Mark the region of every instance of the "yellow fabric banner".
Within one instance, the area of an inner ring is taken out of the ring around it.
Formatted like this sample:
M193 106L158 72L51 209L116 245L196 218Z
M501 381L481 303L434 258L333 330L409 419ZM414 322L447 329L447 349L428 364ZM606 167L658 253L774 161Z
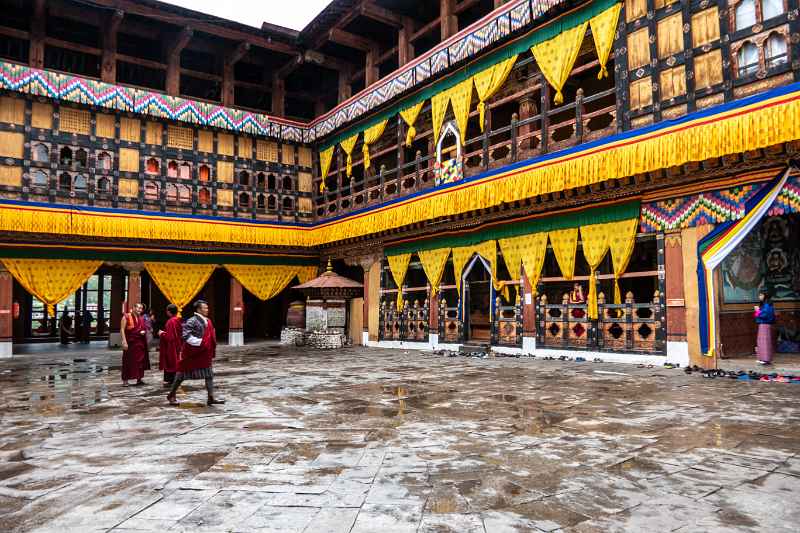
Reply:
M385 129L389 119L386 119L368 128L364 132L364 138L362 150L364 165L365 170L371 167L371 163L369 150L369 146L377 141L382 135Z
M316 266L298 266L297 269L297 276L300 284L306 283L317 277L319 268Z
M618 21L622 6L622 3L618 3L600 14L592 18L589 22L598 57L601 68L597 77L599 81L608 76L607 64L614 40Z
M461 275L466 264L475 253L474 247L470 246L460 247L452 248L452 256L455 279L458 293L461 295L462 284Z
M286 265L241 265L228 264L223 265L242 285L246 289L260 300L265 301L272 299L287 287L298 273L298 268L311 268Z
M418 252L418 256L422 265L424 271L431 286L431 296L435 295L438 291L442 276L451 252L451 248L438 249Z
M400 115L408 127L408 131L406 137L406 147L411 147L417 133L414 125L423 107L425 102L423 101L408 108L400 111Z
M485 128L485 114L486 106L485 102L495 94L505 82L512 69L516 62L518 55L516 54L511 57L477 74L473 77L479 101L478 107L479 113L480 129L482 133Z
M434 95L431 99L431 109L434 145L438 142L441 130L450 100L450 90L446 90Z
M554 101L555 105L560 105L564 101L562 90L570 74L579 53L588 25L587 21L550 39L532 47L531 51L540 69L547 80L556 90Z
M321 193L325 190L326 186L325 181L329 173L333 157L334 151L335 146L332 146L327 149L319 152L319 157L321 176L320 191Z
M352 153L359 136L359 133L356 134L348 138L341 141L340 145L342 148L346 155L346 174L349 178L352 174Z
M403 306L403 300L402 289L406 273L410 262L411 255L410 253L404 254L387 257L391 273L398 289L397 298L397 311L402 310Z
M614 304L622 304L622 299L619 284L619 277L626 271L633 252L639 223L639 219L631 219L609 224L613 227L609 241L609 246L612 258L615 285Z
M610 232L613 229L610 224L596 224L592 225L582 226L580 230L582 239L583 253L590 268L589 288L587 302L587 313L590 319L595 320L598 318L596 271L608 251Z
M38 259L2 259L3 263L15 279L32 295L45 305L48 316L54 316L54 306L66 299L81 287L93 274L102 265L102 261L89 260L85 261L78 260Z
M158 262L145 262L144 266L152 279L169 302L176 305L180 311L200 292L215 269L215 265L166 263Z
M466 142L468 122L472 96L473 80L470 78L458 84L449 90L450 96L450 101L452 105L455 119L459 129L462 144ZM438 136L435 140L438 142Z
M492 283L496 291L502 292L505 287L498 279L497 272L497 245L495 240L490 240L474 246L473 250L490 264L491 269ZM503 294L507 296L508 292L506 290Z
M521 268L523 268L530 284L534 295L536 294L538 282L541 274L547 249L548 236L547 232L542 232L506 239L497 240L500 246L508 268L512 278L521 275Z
M555 257L563 277L568 280L572 280L574 273L575 258L577 248L578 228L572 228L548 232L548 235L551 243Z

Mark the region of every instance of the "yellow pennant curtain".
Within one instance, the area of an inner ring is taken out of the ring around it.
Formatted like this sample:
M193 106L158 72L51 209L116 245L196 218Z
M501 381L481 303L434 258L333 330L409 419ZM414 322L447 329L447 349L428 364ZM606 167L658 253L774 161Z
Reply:
M543 266L547 248L548 236L547 232L543 232L506 239L497 240L506 261L506 265L512 277L519 276L523 267L532 289L533 294L536 294L536 290Z
M473 77L477 94L479 99L478 104L480 127L482 133L485 127L485 114L486 106L485 102L495 94L505 82L517 59L518 55L516 54L511 57L477 74Z
M424 271L431 286L431 296L435 295L438 291L442 276L450 254L451 248L438 249L418 252L418 256L422 265Z
M560 230L552 231L548 233L555 257L563 277L568 280L572 280L574 273L575 258L577 248L578 228L571 228Z
M599 81L608 76L607 64L614 40L617 25L622 6L622 3L618 3L600 14L594 17L589 21L600 65L600 70L597 77Z
M227 264L223 265L242 285L246 289L260 300L265 301L269 300L276 296L288 286L297 274L299 268L308 268L285 265L239 265Z
M320 169L321 175L320 192L324 191L326 187L326 179L330 170L331 165L333 157L334 151L335 146L332 146L327 149L319 152Z
M596 320L598 317L598 312L596 278L596 271L608 251L610 234L613 229L610 224L596 224L594 225L582 226L580 230L581 234L584 255L590 268L589 288L587 302L587 313L590 319Z
M297 269L297 276L300 284L306 283L317 277L318 271L318 266L298 266Z
M54 306L68 298L86 282L102 264L102 261L19 259L2 259L3 263L14 278L32 295L44 304L45 304L48 316L54 316Z
M414 125L424 105L424 101L400 111L400 115L408 127L408 129L405 142L407 147L411 147L412 144L416 136L417 132Z
M349 178L352 174L352 153L356 143L358 139L359 134L358 133L348 138L341 141L340 145L345 153L346 155L346 174Z
M473 81L471 77L450 89L450 101L452 106L455 119L459 129L462 144L466 141L468 121L472 96ZM438 143L438 136L436 140Z
M431 104L432 124L434 137L433 138L434 144L438 143L438 141L450 99L450 90L446 90L434 95L431 99Z
M562 104L564 100L562 90L570 74L579 53L588 25L587 21L548 40L536 45L531 48L532 53L540 69L547 80L557 91L553 102L557 105Z
M474 246L473 250L487 261L491 267L492 282L496 291L501 292L508 298L508 293L507 288L505 291L505 285L500 283L497 274L497 246L495 240L490 240Z
M403 301L402 288L410 261L411 253L387 257L391 273L398 288L397 299L397 309L402 311L403 305Z
M462 284L461 278L463 270L467 263L475 252L473 246L468 246L464 247L457 247L452 249L452 254L454 273L457 289L460 296L461 292Z
M386 119L368 128L364 132L364 138L362 150L364 165L365 170L371 167L371 163L369 150L369 146L377 141L382 135L385 129L389 119Z
M631 219L609 224L614 227L611 232L611 236L609 242L609 246L612 258L615 286L614 303L618 304L622 303L622 299L618 279L626 271L634 249L636 235L639 223L639 219Z
M169 302L176 305L179 310L184 308L202 289L215 269L214 265L166 263L158 262L145 262L144 265L150 276Z

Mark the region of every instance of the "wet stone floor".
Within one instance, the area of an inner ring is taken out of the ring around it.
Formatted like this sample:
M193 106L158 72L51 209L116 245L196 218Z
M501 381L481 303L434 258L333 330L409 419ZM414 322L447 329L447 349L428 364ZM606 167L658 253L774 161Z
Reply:
M201 382L189 382L180 396L181 407L168 407L157 371L149 374L147 386L123 389L119 380L119 355L108 352L27 356L0 363L0 531L89 532L93 531L260 532L483 532L546 531L591 532L635 531L648 532L798 531L800 527L800 385L708 379L674 370L605 363L582 363L511 358L446 358L424 353L355 348L330 353L257 345L238 349L222 348L216 366L217 385L228 404L208 408Z

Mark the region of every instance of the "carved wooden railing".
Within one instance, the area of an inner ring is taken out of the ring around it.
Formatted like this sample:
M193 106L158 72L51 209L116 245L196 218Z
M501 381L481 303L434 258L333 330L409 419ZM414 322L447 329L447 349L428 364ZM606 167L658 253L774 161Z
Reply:
M502 301L500 297L496 297L496 302L494 318L492 324L492 344L500 346L521 347L523 343L523 314L521 301L518 294L514 305L506 306L501 305Z
M417 299L412 303L406 300L403 309L398 313L394 299L389 303L385 300L381 302L379 314L379 324L380 340L387 340L421 342L427 342L429 338L429 307L427 299L421 305Z
M570 304L568 295L565 295L561 304L549 304L543 294L536 307L537 346L544 348L642 353L658 355L666 354L666 341L664 323L665 315L664 302L657 290L652 301L648 303L635 303L631 292L627 293L624 304L614 304L606 303L604 293L598 294L598 320L589 320L586 304Z
M439 311L438 338L440 343L459 343L464 341L464 335L463 323L459 318L460 299L457 299L455 307L449 307L446 299L441 298L439 302Z

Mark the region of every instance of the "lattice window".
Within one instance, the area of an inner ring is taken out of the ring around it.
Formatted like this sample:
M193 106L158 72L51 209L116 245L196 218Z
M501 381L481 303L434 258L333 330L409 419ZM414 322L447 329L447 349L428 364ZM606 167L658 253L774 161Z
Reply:
M222 161L217 161L217 180L221 182L229 183L233 183L234 171L234 166L232 162Z
M658 58L664 58L673 55L683 50L683 25L681 13L677 13L659 21L657 25Z
M652 81L650 77L646 77L631 83L630 86L630 106L632 110L640 109L652 104Z
M683 66L678 66L673 68L663 70L660 75L661 96L662 100L667 100L686 94L686 83L685 70Z
M53 125L53 106L49 104L34 102L32 108L32 114L31 125L33 128L46 129L52 129Z
M0 132L0 157L5 157L21 159L23 158L24 150L24 136L22 133L8 132Z
M650 49L649 38L647 28L643 28L628 35L628 63L631 70L644 66L650 63Z
M194 146L193 145L194 140L193 137L193 129L184 127L169 125L167 129L167 146L174 148L178 148L184 150L193 150Z
M25 101L20 98L2 97L0 100L0 122L19 124L24 124L24 119Z
M96 116L96 134L98 137L109 138L115 138L115 116L110 114L98 113Z
M138 143L141 139L141 122L137 119L122 117L120 121L120 139L125 141Z
M692 31L693 47L698 47L708 43L714 42L720 38L719 12L717 7L715 6L695 14L692 17Z
M89 135L91 131L91 115L89 111L76 109L67 107L60 107L60 130L66 132L84 135Z
M217 153L221 155L234 156L234 139L233 135L227 134L219 133L217 137Z
M258 160L278 163L278 148L275 142L258 140L256 146L256 156Z
M140 163L139 162L139 154L138 150L126 148L120 148L119 153L119 170L125 172L139 172Z
M646 15L647 9L647 4L646 0L626 0L625 2L626 18L628 22L638 19Z
M211 153L213 152L213 132L205 130L198 130L198 150L202 152Z
M252 159L252 139L248 137L238 137L237 157L247 159Z

